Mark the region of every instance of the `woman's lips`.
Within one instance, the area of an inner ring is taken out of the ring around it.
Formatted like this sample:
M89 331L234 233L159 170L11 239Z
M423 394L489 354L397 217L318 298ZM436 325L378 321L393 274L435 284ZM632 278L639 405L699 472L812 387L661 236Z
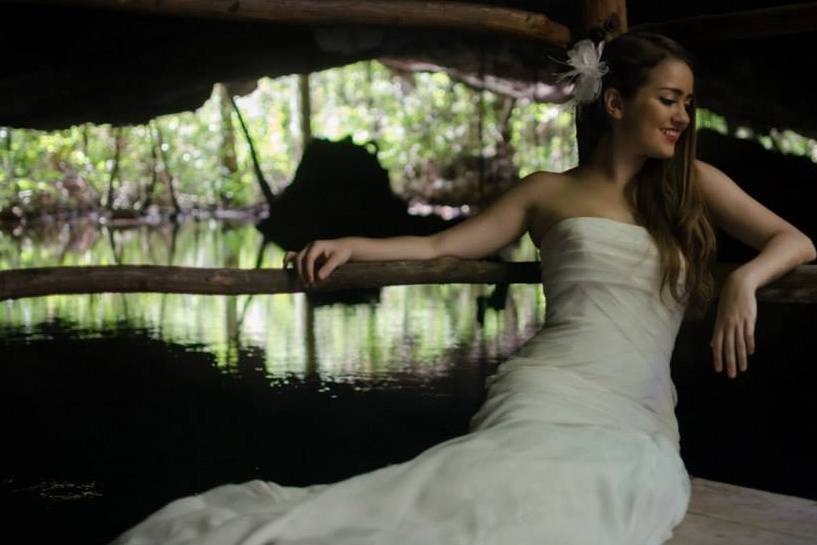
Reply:
M666 132L665 130L661 130L661 131L664 136L669 142L674 143L678 140L679 136L678 133L676 133Z

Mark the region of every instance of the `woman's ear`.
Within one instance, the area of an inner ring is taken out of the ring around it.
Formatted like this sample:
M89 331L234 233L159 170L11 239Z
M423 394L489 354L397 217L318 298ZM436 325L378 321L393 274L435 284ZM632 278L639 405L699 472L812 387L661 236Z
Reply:
M604 109L613 119L621 119L623 115L623 98L617 89L611 87L605 90L602 98Z

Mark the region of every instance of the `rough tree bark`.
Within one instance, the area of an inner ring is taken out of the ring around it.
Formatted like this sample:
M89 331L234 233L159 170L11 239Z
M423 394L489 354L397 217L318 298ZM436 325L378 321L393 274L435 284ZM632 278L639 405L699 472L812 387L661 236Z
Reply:
M393 285L470 283L474 284L521 283L538 284L541 280L538 262L519 262L505 263L477 260L458 260L451 257L427 261L409 261L348 263L334 271L331 277L317 286L305 289L294 269L229 269L147 266L107 266L38 268L0 271L0 300L58 294L117 292L150 292L236 295L245 294L309 292L327 292L352 289L368 289ZM817 303L817 265L803 265L758 290L758 301ZM717 291L726 278L739 264L717 264L714 270Z

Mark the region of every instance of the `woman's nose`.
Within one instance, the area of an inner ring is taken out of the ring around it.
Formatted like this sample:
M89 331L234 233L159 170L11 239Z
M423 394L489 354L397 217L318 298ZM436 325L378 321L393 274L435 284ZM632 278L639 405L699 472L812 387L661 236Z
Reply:
M681 124L685 126L689 124L690 120L689 112L687 111L686 106L682 105L681 104L680 108L676 109L673 117L673 121L677 124Z

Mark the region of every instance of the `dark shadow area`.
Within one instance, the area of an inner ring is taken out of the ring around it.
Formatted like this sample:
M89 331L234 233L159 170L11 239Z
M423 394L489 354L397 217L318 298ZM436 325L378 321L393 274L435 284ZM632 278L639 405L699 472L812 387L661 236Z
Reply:
M302 485L334 481L411 458L431 446L466 432L469 419L482 401L484 369L493 368L497 362L465 361L443 373L430 376L395 373L381 380L341 382L312 373L274 381L265 373L265 353L257 347L239 345L236 365L219 370L213 356L201 347L158 341L151 331L131 329L124 323L86 339L68 323L57 322L40 328L34 335L3 330L0 423L5 432L1 460L0 498L6 507L9 535L26 535L25 543L105 543L170 500L218 485L256 479L272 480L284 485Z
M712 130L702 129L697 132L698 146L698 158L715 166L732 178L742 189L765 206L802 231L813 240L817 240L817 216L814 212L814 204L817 200L817 165L806 156L785 155L776 151L768 150L758 143L721 134ZM757 255L756 251L718 228L718 261L732 263L749 261Z
M817 375L814 355L817 350L814 325L817 320L817 305L760 303L758 307L758 321L756 329L756 352L748 359L748 370L734 379L715 372L709 344L714 326L715 308L702 320L684 322L678 336L672 362L672 376L678 391L677 415L681 434L681 453L690 474L708 479L817 500L817 447L812 439L817 431L813 417L817 412L817 397L814 392Z

